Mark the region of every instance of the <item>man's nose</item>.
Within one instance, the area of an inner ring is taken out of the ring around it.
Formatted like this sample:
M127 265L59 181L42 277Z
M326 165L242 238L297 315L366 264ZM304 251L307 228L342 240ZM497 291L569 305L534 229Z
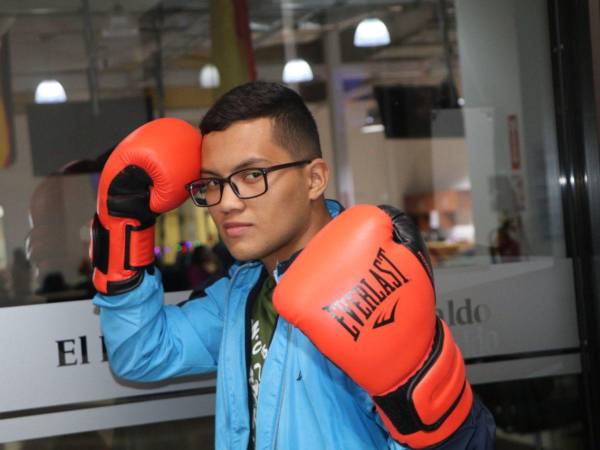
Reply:
M221 210L225 213L229 212L233 210L239 210L244 208L244 202L234 193L233 186L226 182L223 187L223 191L221 201L219 204Z

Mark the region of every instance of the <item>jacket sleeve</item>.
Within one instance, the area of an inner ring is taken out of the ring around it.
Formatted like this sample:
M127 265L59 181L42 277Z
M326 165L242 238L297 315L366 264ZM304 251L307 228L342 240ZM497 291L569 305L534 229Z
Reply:
M494 418L487 408L482 404L476 395L474 395L472 408L467 418L460 428L444 442L436 446L428 447L428 450L493 450L495 447L495 436L496 428ZM387 436L387 446L388 450L409 450L409 448L401 444L391 437L387 429L380 416L377 412L372 399L369 394L357 385L348 377L349 389L353 394L359 406Z
M493 417L487 408L474 396L471 410L464 423L444 442L436 446L428 447L428 449L435 450L493 450L495 447L495 422ZM389 436L390 450L398 450L407 448L402 446L395 441ZM377 414L378 421L383 428L384 426Z
M111 368L117 376L134 381L154 381L174 377L210 372L216 370L224 319L224 307L229 278L223 277L205 290L203 297L191 300L180 306L163 304L164 294L160 271L156 268L153 274L145 273L142 283L132 291L123 294L111 296L96 294L92 303L100 307L100 321Z
M471 411L469 415L461 427L445 442L433 448L437 450L457 450L461 449L472 450L493 450L495 447L495 430L496 428L494 418L487 408L481 403L477 396L474 396Z

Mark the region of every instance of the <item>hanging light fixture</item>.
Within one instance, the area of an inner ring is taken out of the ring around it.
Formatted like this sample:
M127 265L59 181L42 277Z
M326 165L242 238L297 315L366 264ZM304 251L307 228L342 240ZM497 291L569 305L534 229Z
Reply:
M365 134L374 133L384 132L385 128L381 120L381 116L378 108L372 108L367 111L363 126L361 128L361 133Z
M128 15L123 7L120 3L116 3L111 14L108 19L105 26L101 29L101 34L103 38L124 38L135 37L139 35L139 29L137 23Z
M200 87L205 88L214 88L219 87L220 83L220 75L217 67L213 64L207 64L202 67L199 73L198 79Z
M61 83L56 80L44 80L38 84L35 93L35 103L59 103L66 102L67 98L66 93Z
M361 21L356 28L354 36L354 45L357 47L371 47L382 46L390 44L390 37L389 32L385 24L380 19L374 18L368 18Z
M296 58L289 61L285 64L283 71L282 78L285 83L297 83L311 81L313 80L313 73L311 68L307 61L303 59Z

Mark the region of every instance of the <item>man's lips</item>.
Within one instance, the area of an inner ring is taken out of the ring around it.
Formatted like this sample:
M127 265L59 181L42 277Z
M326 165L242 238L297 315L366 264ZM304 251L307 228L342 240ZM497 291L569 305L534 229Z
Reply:
M225 232L228 237L236 237L240 236L246 232L253 224L238 222L228 222L223 225Z

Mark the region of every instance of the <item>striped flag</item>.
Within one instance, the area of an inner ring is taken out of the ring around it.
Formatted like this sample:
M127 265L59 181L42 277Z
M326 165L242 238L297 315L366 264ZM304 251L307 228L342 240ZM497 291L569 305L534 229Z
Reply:
M256 79L256 74L254 62L247 4L247 0L210 0L211 37L212 45L212 60L219 70L221 82L215 93L220 95L236 86Z
M10 62L9 43L8 33L5 33L0 42L0 168L5 168L9 166L14 162L15 146L13 120L11 96Z

